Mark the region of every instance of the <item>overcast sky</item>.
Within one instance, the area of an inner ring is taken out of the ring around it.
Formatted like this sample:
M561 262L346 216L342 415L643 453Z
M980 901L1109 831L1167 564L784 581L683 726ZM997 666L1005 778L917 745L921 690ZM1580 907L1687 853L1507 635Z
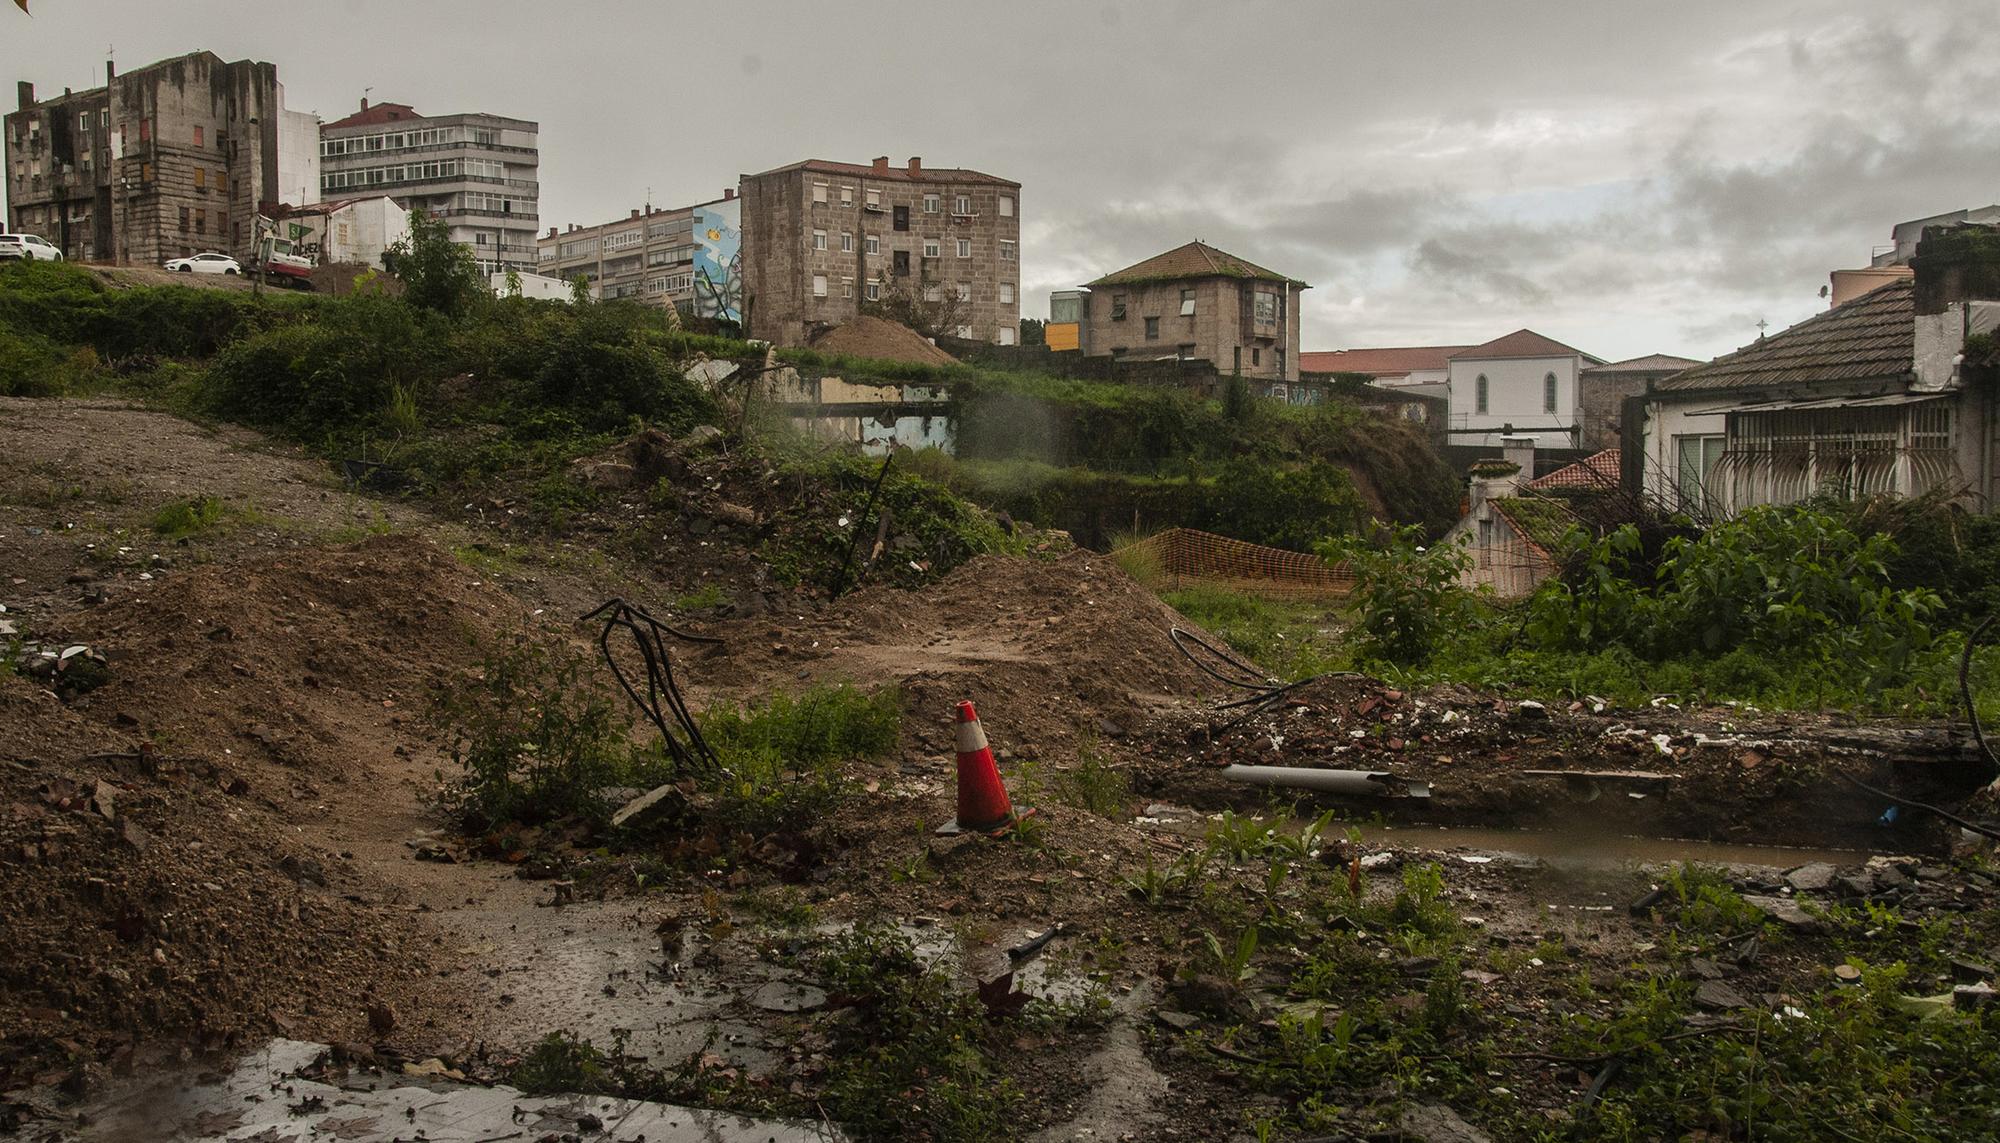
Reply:
M482 110L540 122L543 225L602 222L646 201L672 206L713 198L738 175L809 157L969 166L1022 182L1023 315L1042 316L1047 289L1071 286L1196 237L1305 281L1304 349L1481 341L1525 325L1607 359L1660 351L1707 358L1815 313L1829 269L1864 264L1897 221L2000 200L2000 29L1991 4L1943 0L1384 1L1379 3L1008 0L1004 3L594 2L31 0L32 19L0 4L0 63L45 93L100 84L107 44L123 70L197 49L276 62L291 107L338 118L368 94L435 114Z

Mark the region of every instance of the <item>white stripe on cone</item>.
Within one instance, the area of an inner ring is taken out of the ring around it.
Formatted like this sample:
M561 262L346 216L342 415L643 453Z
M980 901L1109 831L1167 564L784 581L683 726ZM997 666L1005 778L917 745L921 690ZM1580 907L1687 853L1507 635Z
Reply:
M957 723L956 732L957 753L962 754L973 753L988 748L988 742L979 720L974 720Z

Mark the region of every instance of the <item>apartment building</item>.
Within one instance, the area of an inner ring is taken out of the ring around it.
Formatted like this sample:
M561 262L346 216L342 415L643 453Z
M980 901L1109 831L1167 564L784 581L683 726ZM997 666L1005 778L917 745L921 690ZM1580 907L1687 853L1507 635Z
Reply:
M1134 361L1166 359L1210 361L1220 372L1261 381L1261 395L1289 401L1291 384L1299 381L1299 301L1306 284L1195 240L1088 283L1081 324L1083 353Z
M320 127L320 194L329 200L386 194L406 209L423 209L448 224L452 239L471 249L483 273L534 272L538 264L538 126L535 122L481 113L423 116L407 105L389 103L371 104L363 98L358 112Z
M597 296L606 299L629 298L649 305L672 306L686 315L741 322L741 204L734 188L727 188L720 199L686 207L660 209L650 206L632 210L627 218L595 226L551 228L538 240L539 273L571 282L580 276L596 288Z
M970 169L924 167L919 157L898 168L881 156L868 165L811 160L740 178L745 310L750 335L785 345L803 345L813 332L853 319L866 303L902 293L951 316L952 332L961 337L1012 345L1019 335L1020 183Z
M156 265L166 259L212 249L241 256L254 244L254 216L317 184L316 155L298 139L316 133L316 118L287 110L274 64L246 60L226 62L212 52L200 51L120 73L107 61L105 86L37 101L33 83L19 82L17 108L3 120L9 228L42 235L74 260Z

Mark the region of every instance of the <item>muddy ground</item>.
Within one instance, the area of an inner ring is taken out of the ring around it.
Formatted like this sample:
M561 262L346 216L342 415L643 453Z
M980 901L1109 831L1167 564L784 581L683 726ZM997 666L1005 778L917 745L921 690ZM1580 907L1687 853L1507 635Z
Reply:
M855 922L891 922L970 987L1015 967L1005 950L1058 924L1063 931L1016 981L1070 1016L1012 1030L1003 1076L1024 1095L1014 1132L1045 1139L1231 1139L1294 1102L1244 1062L1249 1033L1298 1000L1297 973L1318 942L1298 926L1290 951L1266 949L1243 981L1217 984L1203 936L1247 907L1318 919L1335 896L1393 896L1403 871L1437 863L1477 1019L1545 1052L1570 1013L1602 1012L1635 963L1669 976L1655 894L1659 869L1603 853L1592 837L1633 834L1819 847L1737 864L1737 885L1772 900L1893 898L1907 911L1990 912L1993 879L1950 859L1958 833L1919 814L1882 827L1883 802L1838 775L1942 798L1967 792L1967 745L1949 727L1889 728L1734 711L1530 709L1454 688L1407 695L1362 678L1316 682L1246 719L1213 708L1232 693L1173 651L1166 630L1187 623L1100 557L984 558L919 591L869 585L837 601L775 589L759 570L679 534L647 561L526 535L499 510L433 510L348 489L324 464L262 438L107 401L0 401L0 648L12 643L21 669L0 674L0 909L13 953L0 970L0 1092L11 1092L5 1126L53 1136L90 1129L77 1110L170 1067L216 1068L274 1038L338 1045L342 1067L436 1069L491 1083L547 1033L567 1030L665 1069L692 1062L723 1102L806 1114L834 1013L799 957ZM464 683L489 648L517 636L589 646L576 615L616 594L725 642L683 660L692 702L744 701L820 679L900 688L906 713L899 751L852 774L858 792L823 823L809 869L788 858L663 876L531 877L448 834L426 804L447 761L423 715L429 694ZM1228 855L1214 840L1253 812L1286 837L1322 809L1222 780L1228 762L1392 770L1430 783L1431 799L1327 802L1348 819L1532 828L1575 841L1552 860L1499 856L1441 833L1326 835L1272 883L1267 852ZM1508 1139L1568 1119L1596 1077L1588 1066L1497 1058L1479 1087L1343 1090L1338 1137L1456 1138L1455 1113ZM1017 797L1039 807L1030 843L932 836L953 809L952 703L975 700ZM1780 952L1709 966L1746 1003L1827 986L1848 939L1786 913ZM1403 950L1378 933L1383 1004L1422 991L1438 957ZM207 492L232 511L183 543L166 542L152 524L162 505ZM1199 886L1148 894L1146 877L1203 854ZM1782 871L1823 856L1845 873L1789 884ZM725 603L677 610L691 583L718 585ZM1113 799L1078 795L1080 775L1108 774ZM678 549L700 551L699 574L663 567ZM1588 779L1527 775L1530 770L1624 772ZM1914 856L1866 866L1871 851Z

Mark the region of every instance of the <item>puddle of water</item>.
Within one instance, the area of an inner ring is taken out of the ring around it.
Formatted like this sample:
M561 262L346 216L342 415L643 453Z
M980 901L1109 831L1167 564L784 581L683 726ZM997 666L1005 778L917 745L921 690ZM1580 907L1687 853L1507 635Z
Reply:
M1359 829L1365 841L1379 846L1439 850L1464 849L1482 853L1517 855L1555 864L1603 866L1692 862L1720 865L1742 865L1788 869L1811 862L1851 865L1864 861L1875 851L1756 845L1693 840L1627 836L1590 832L1529 831L1467 827L1362 825Z

